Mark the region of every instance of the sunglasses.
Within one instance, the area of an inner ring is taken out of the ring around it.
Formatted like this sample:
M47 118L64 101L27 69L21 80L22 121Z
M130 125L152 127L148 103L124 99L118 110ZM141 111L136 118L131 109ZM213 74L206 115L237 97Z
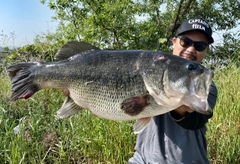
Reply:
M178 36L177 38L181 39L180 40L180 42L179 42L182 47L187 48L193 45L195 49L196 50L200 52L204 51L207 47L208 45L207 43L198 41L194 41L187 37L183 36Z

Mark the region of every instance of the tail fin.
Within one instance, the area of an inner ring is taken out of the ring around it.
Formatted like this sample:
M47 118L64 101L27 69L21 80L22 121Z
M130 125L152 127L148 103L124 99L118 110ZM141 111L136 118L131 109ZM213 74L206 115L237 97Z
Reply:
M19 63L9 66L7 69L8 74L11 79L12 86L12 90L11 101L15 101L19 99L26 99L30 97L39 90L39 89L38 85L34 83L34 81L33 76L31 71L33 66L39 64L36 62L31 62L27 63L21 62L23 63Z

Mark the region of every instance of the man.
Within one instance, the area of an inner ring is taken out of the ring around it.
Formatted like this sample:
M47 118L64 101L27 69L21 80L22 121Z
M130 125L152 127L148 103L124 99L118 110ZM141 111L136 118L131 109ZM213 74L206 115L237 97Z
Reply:
M148 127L138 135L137 142L135 147L136 151L133 157L129 159L129 164L193 164L191 163L200 164L204 164L209 163L208 159L206 137L205 139L206 129L206 124L212 115L204 115L196 112L186 106L180 106L180 107L168 113L154 117ZM201 62L205 55L209 47L209 44L213 43L212 32L211 28L206 21L200 18L193 18L182 21L183 22L178 29L176 35L172 40L173 44L173 54L191 60L198 62ZM208 102L212 109L214 108L217 97L217 90L213 82L211 86L208 98Z

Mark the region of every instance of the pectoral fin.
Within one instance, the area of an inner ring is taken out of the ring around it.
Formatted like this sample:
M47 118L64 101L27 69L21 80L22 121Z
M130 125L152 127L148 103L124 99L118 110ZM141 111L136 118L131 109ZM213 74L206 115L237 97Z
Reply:
M138 134L144 130L148 125L150 122L152 118L153 117L148 117L144 118L138 119L134 125L134 134Z
M125 113L129 115L134 116L138 115L140 112L144 110L144 107L148 105L147 101L147 97L148 95L146 94L142 96L137 96L128 98L124 100L121 104L121 108L124 112Z
M83 109L83 108L79 106L68 96L65 100L62 106L57 112L58 117L63 118L65 118L77 113L78 112Z

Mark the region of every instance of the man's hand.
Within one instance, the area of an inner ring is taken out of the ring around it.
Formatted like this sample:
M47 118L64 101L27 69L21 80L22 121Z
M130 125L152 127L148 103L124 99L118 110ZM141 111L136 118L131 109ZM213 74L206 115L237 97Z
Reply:
M175 119L180 119L184 117L187 113L191 113L195 111L193 110L189 107L184 105L183 105L174 110L170 112L172 117Z

